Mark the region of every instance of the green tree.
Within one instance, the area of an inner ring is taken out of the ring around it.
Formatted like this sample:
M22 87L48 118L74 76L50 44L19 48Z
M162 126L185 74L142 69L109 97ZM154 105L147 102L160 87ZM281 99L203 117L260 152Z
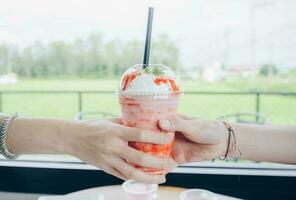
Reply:
M277 75L278 71L275 65L273 64L265 64L261 66L260 70L259 74L260 72L260 75L266 76Z
M179 50L175 43L171 41L167 35L161 35L152 42L151 55L151 63L158 63L166 65L170 67L175 70L179 70L176 68L179 68Z
M54 41L46 46L38 41L31 45L21 49L5 45L0 45L0 73L6 73L3 69L12 68L19 76L32 77L59 77L63 76L80 77L90 77L116 76L120 75L129 67L135 64L142 63L144 47L144 42L137 40L122 41L117 39L108 42L104 42L101 34L96 33L92 33L85 39L78 38L69 44L63 41ZM163 35L154 39L152 45L150 57L150 63L160 63L175 68L179 65L179 51L174 42L169 39L167 35Z
M1 44L3 45L0 45L0 74L2 74L7 73L8 57L8 51L9 51L7 46L5 44Z
M84 70L84 74L89 75L91 74L95 76L100 76L101 67L103 63L103 45L102 36L99 34L92 33L94 34L90 34L90 35L85 42L85 55L84 57L85 61Z

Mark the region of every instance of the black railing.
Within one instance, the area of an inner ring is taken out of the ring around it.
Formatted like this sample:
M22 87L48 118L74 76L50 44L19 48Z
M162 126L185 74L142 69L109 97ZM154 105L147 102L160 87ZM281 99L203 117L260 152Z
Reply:
M77 109L80 113L83 109L83 95L90 94L114 94L114 91L88 91L82 90L78 91L74 90L58 91L52 90L48 90L40 91L42 90L37 90L27 91L29 90L19 91L15 90L13 91L0 91L0 112L3 111L2 99L4 95L11 94L72 94L77 95L78 105L77 104ZM265 92L261 91L251 92L253 91L248 92L226 91L188 91L184 93L190 95L252 95L254 96L256 100L255 102L255 106L254 110L258 113L260 113L261 109L260 108L260 100L263 95L282 96L295 96L296 98L296 92Z
M57 90L59 91L52 90L44 91L38 90L34 90L30 91L27 90L23 91L0 91L0 113L3 109L2 104L2 99L5 94L72 94L77 95L78 105L77 104L79 113L80 112L83 110L82 104L83 106L83 95L86 94L114 94L114 92L112 91L63 91Z

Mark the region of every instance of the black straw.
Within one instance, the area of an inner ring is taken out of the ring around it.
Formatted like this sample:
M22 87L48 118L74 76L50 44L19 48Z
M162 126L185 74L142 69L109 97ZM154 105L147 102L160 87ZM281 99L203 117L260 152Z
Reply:
M143 66L144 69L148 66L149 62L150 47L151 41L152 24L153 18L153 13L154 9L153 7L149 7L148 16L147 26L146 33L146 37L144 53Z

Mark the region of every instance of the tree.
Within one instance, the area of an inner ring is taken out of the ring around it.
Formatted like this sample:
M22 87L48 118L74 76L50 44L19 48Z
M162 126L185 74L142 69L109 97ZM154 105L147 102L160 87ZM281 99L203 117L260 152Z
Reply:
M179 66L179 50L175 43L174 43L169 39L167 35L161 35L152 42L151 57L151 63L158 63L163 64L170 67L175 70L179 70L177 69Z
M117 39L106 42L104 42L101 34L97 33L92 33L85 39L77 38L73 43L67 43L63 41L54 41L46 46L38 41L31 45L20 50L14 47L3 45L0 46L0 73L4 73L4 68L12 68L19 76L32 77L59 77L63 76L80 77L86 77L120 76L128 67L142 62L144 49L144 42L137 40L122 41ZM177 46L169 39L167 35L163 35L154 39L152 46L150 58L150 63L160 63L175 68L179 65L179 51Z
M265 64L261 66L260 70L259 74L260 72L260 75L266 76L277 75L278 71L275 65L273 64Z
M1 45L0 46L0 74L2 74L7 73L8 57L8 51L9 51L7 46L3 44Z

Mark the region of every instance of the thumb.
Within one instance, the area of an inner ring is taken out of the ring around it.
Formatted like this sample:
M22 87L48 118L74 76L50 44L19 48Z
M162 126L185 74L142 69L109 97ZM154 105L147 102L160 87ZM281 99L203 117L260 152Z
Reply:
M181 118L177 117L170 117L172 118L164 119L163 119L159 121L159 125L161 129L166 131L175 132L177 131L182 133L185 137L191 140L195 140L196 141L202 129L202 123L198 120L185 120Z
M159 120L159 125L161 129L167 131L171 132L180 131L180 132L184 130L184 122L181 121L185 121L180 118L176 117L170 117L172 118L164 119Z

